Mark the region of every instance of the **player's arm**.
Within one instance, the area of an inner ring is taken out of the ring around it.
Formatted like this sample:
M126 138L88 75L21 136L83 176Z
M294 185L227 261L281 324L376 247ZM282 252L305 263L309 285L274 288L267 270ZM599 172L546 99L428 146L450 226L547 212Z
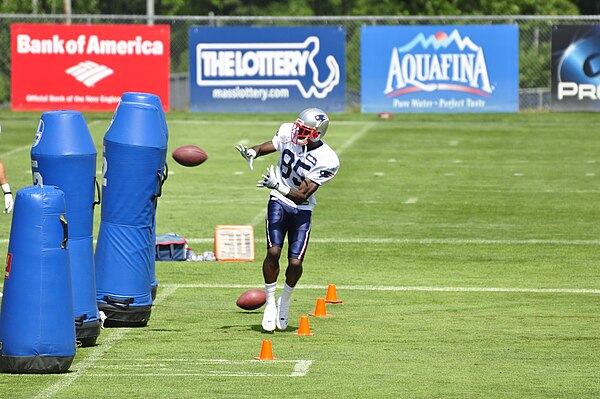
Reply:
M270 154L276 151L276 149L272 141L271 140L266 142L259 145L254 146L249 149L253 150L256 153L255 158L261 156Z
M312 194L316 192L320 185L307 178L305 178L297 189L289 187L282 182L279 170L272 165L262 174L262 179L257 182L257 187L261 188L265 187L276 190L280 193L298 204L304 203Z
M311 195L315 193L320 186L318 184L307 178L305 178L297 189L291 188L290 189L286 196L287 198L291 199L294 203L299 204L303 203L308 200Z
M272 153L276 151L276 149L272 141L268 141L266 142L249 148L242 144L238 145L235 147L246 160L247 160L250 170L253 170L253 160L258 157Z

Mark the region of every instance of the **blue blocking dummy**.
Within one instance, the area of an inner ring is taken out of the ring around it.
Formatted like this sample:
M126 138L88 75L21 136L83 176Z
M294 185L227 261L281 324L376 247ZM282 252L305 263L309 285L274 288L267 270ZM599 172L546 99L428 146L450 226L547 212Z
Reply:
M160 111L155 105L121 101L115 112L110 126L104 137L101 220L95 255L96 275L96 296L98 307L107 317L103 325L109 327L144 327L150 318L152 301L151 290L152 274L151 267L155 260L154 230L157 199L161 193L163 168L168 144Z
M156 106L158 108L161 119L161 123L163 124L163 132L165 133L167 142L168 142L168 128L160 97L154 94L139 92L124 92L121 97L121 101L124 102L142 103ZM153 301L156 297L158 282L156 278L155 267L155 259L152 257L151 264L151 293ZM165 151L162 163L164 166L162 171L163 183L167 180L168 172L166 161L167 151ZM156 223L153 227L153 232L155 238L156 236Z
M66 217L69 222L69 253L73 287L73 305L77 339L82 346L93 346L100 333L101 322L96 301L96 292L93 247L93 216L95 201L97 151L83 116L79 111L47 111L42 114L31 151L32 171L34 184L58 186L64 193L67 209Z
M75 326L73 322L73 309L71 277L69 263L65 194L57 187L36 185L23 188L17 192L11 228L0 316L0 370L9 373L54 373L65 372L69 369L76 352Z

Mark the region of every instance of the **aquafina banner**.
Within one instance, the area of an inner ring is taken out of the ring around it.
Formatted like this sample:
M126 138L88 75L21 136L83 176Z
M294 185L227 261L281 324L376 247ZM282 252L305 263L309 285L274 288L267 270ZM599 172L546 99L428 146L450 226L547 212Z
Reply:
M453 25L413 26L362 26L361 59L361 108L363 112L434 112L438 113L461 112L518 112L518 25L467 25L463 26Z

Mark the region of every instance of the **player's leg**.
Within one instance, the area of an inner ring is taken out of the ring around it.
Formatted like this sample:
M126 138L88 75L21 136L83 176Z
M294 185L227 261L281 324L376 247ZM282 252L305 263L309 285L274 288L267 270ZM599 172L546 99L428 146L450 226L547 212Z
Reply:
M263 275L265 283L266 302L264 314L263 315L262 326L265 331L272 331L276 329L277 307L275 298L277 279L279 272L279 259L281 251L281 247L272 247L267 249L267 254L263 262Z
M279 262L281 251L281 247L272 247L267 249L267 253L263 262L263 266L262 267L265 284L270 283L276 283L279 273L280 269Z
M286 279L283 292L278 301L277 329L284 330L287 328L289 320L289 312L292 293L302 274L303 270L303 260L308 244L311 226L311 211L299 211L293 218L293 223L290 223L289 234L288 265L286 271Z
M279 262L281 251L287 228L284 219L284 213L280 204L273 200L270 200L267 207L266 224L267 246L267 253L263 263L263 274L265 285L266 301L265 310L263 315L262 326L265 331L272 331L276 329L277 310L277 306L275 298L276 286L280 268Z

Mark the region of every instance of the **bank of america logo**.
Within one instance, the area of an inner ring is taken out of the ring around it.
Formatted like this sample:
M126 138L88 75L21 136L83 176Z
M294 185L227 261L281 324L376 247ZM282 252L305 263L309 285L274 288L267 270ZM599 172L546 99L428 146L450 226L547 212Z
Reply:
M98 64L92 61L84 61L65 70L65 73L74 77L74 78L88 87L92 87L98 82L113 74L113 70L107 66Z

